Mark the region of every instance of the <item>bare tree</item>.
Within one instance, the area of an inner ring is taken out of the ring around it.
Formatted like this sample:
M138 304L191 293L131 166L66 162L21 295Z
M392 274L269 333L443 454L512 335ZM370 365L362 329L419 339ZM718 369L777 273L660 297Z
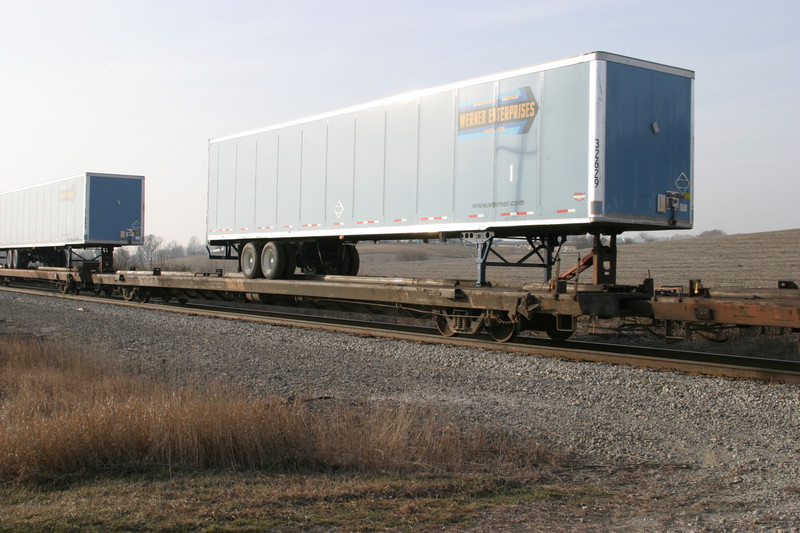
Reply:
M172 240L161 248L159 251L158 256L159 259L171 259L184 256L185 254L185 249L183 245L179 244L176 240Z
M130 247L126 246L115 248L114 253L114 266L116 269L125 270L130 269L131 264L133 256Z
M145 236L143 243L137 250L137 261L142 264L143 267L152 268L153 262L156 257L157 252L163 244L163 237L150 234Z
M203 244L197 236L192 236L189 241L186 247L186 255L199 255L205 253L205 248Z

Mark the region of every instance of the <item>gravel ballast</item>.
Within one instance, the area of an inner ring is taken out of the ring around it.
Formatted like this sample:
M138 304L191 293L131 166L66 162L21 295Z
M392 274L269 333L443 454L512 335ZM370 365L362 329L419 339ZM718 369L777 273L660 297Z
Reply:
M571 482L597 486L617 504L586 506L581 516L565 516L555 529L573 529L568 523L584 529L704 531L800 531L800 387L653 371L611 365L574 362L441 345L432 345L139 309L132 307L0 291L0 334L36 334L80 345L91 344L151 372L180 381L223 379L240 385L254 396L406 401L455 411L470 420L537 437L545 444L576 458L576 470L563 476ZM522 510L503 523L516 529L545 527L542 516L529 516Z

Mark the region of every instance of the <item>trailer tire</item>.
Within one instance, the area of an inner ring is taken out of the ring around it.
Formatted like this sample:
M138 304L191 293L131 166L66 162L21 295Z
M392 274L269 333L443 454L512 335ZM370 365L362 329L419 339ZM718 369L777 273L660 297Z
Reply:
M356 276L359 270L360 266L360 258L359 253L354 244L353 246L346 246L345 248L348 266L347 270L346 275L352 276Z
M283 246L274 242L267 242L262 249L260 258L261 266L261 271L265 279L279 279L283 277L286 269L286 248Z
M285 265L284 270L281 276L282 279L289 279L293 278L297 267L297 253L294 245L290 243L280 245L283 248Z
M251 279L258 278L261 274L261 269L260 265L261 261L261 252L259 244L256 242L252 241L246 243L242 248L239 255L240 259L240 267L242 272L246 278Z

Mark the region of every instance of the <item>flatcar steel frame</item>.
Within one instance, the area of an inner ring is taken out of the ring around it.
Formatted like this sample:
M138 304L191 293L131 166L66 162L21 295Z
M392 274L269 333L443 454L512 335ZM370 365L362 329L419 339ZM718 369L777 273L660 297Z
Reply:
M593 316L601 318L640 317L663 322L669 327L673 324L691 324L694 329L724 325L774 327L789 331L800 331L800 290L794 282L782 281L776 289L715 290L703 287L698 280L691 280L688 293L679 288L655 288L651 278L636 286L601 285L554 279L547 283L532 283L511 287L486 287L451 279L428 279L351 276L320 276L310 279L275 280L252 280L240 274L206 273L202 274L132 271L105 273L84 269L0 269L0 283L9 284L13 281L37 281L55 284L63 292L91 291L98 295L119 292L125 299L143 301L153 298L185 300L191 299L248 301L277 305L309 307L432 318L443 335L474 334L484 329L498 341L510 340L521 330L543 331L555 339L565 340L574 332L578 316Z

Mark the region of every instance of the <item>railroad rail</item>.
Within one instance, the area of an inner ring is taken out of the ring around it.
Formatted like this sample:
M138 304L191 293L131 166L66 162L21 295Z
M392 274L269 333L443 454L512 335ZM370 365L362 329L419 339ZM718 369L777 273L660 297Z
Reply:
M291 327L303 327L416 342L434 343L580 361L609 363L644 368L741 379L752 379L761 381L800 384L800 360L784 360L692 351L581 341L557 341L541 338L521 336L509 342L498 343L489 335L458 336L444 337L438 334L436 328L406 323L391 323L329 315L321 316L278 310L267 306L223 305L205 300L191 300L176 304L169 299L157 303L126 299L119 293L110 298L55 293L51 290L45 291L40 286L35 288L7 287L3 289L32 294L43 294L87 301L121 305L201 316L251 321Z

